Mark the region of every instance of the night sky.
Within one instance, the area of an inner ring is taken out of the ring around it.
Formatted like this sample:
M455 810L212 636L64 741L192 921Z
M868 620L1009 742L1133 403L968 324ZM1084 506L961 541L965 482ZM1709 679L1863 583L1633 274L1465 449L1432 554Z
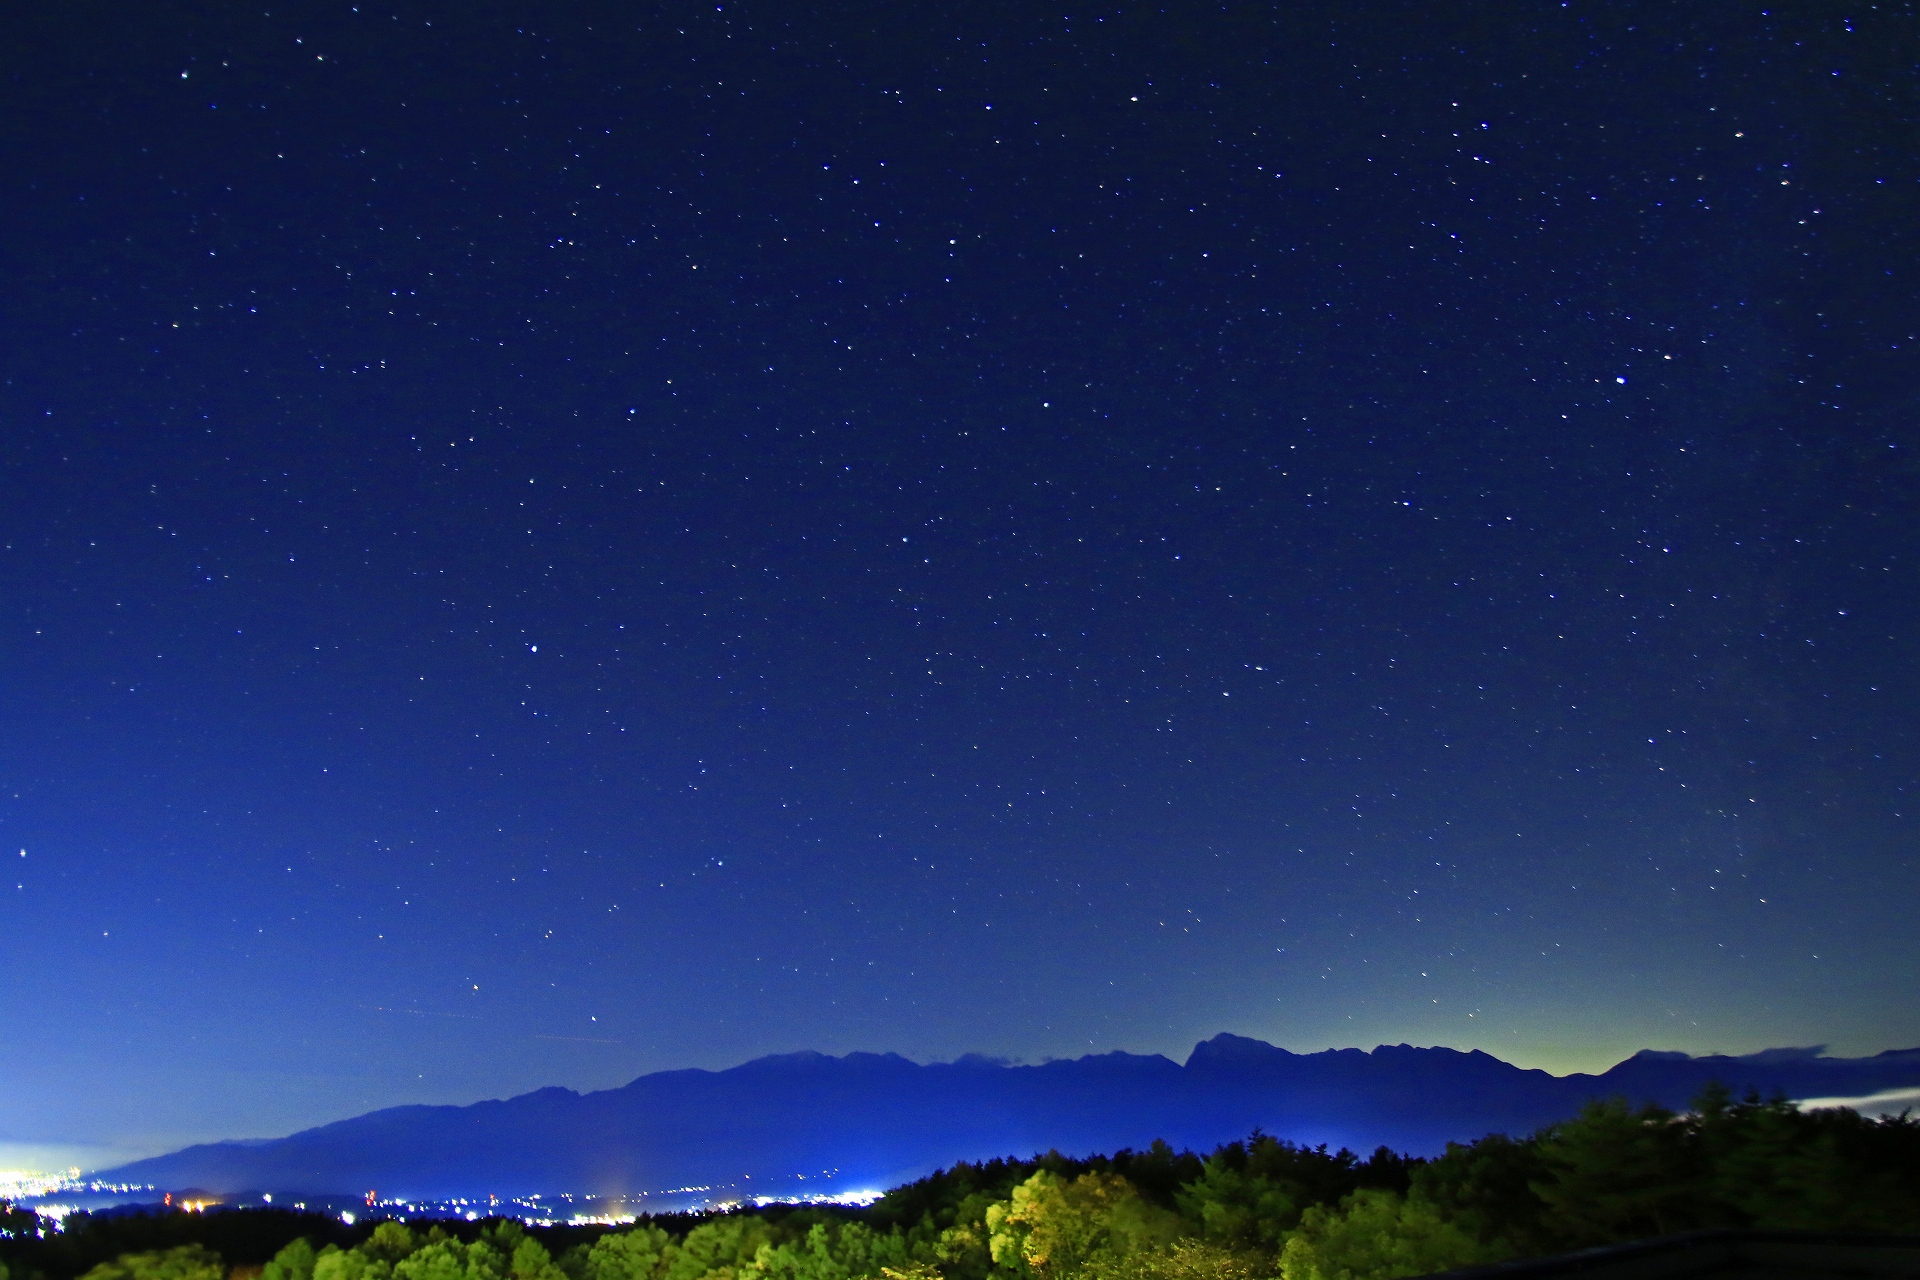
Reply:
M0 1141L151 1151L206 1137L270 1135L400 1102L459 1102L804 1048L1040 1059L1116 1049L1173 1055L1224 1029L1299 1049L1401 1042L1475 1047L1550 1070L1599 1068L1643 1046L1699 1052L1824 1043L1851 1054L1920 1043L1916 567L1920 565L1920 98L1910 4L1168 5L257 3L17 6L6 19L0 262L0 944Z

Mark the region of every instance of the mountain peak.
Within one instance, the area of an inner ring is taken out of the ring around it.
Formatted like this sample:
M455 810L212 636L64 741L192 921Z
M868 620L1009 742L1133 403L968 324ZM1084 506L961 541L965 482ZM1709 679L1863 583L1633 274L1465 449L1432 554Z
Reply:
M1261 1040L1223 1032L1195 1045L1185 1065L1188 1070L1229 1068L1272 1064L1294 1058L1298 1055Z

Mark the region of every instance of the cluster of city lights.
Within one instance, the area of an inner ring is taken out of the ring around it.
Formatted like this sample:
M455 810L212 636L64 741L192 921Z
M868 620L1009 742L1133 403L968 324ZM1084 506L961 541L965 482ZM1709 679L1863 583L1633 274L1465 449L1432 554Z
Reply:
M886 1193L876 1189L862 1189L835 1193L817 1193L796 1197L758 1196L751 1201L754 1206L763 1208L773 1205L836 1205L854 1207L867 1207L878 1201Z
M474 1222L490 1218L512 1218L531 1226L589 1226L618 1227L632 1224L668 1196L681 1201L681 1207L723 1211L748 1205L762 1207L783 1204L819 1206L834 1205L865 1207L875 1202L885 1193L872 1189L784 1194L743 1194L739 1187L710 1184L684 1186L620 1197L601 1197L563 1193L511 1197L453 1198L444 1200L368 1198L368 1213L404 1222L456 1218ZM357 1219L350 1213L339 1214L349 1224Z
M0 1170L0 1201L31 1209L40 1219L54 1230L58 1230L67 1216L82 1209L81 1204L46 1199L58 1196L115 1196L154 1192L152 1185L108 1182L83 1178L80 1167L71 1167L62 1172L53 1173L31 1170Z
M331 1213L348 1226L364 1218L388 1218L399 1221L514 1219L531 1226L628 1226L669 1198L695 1210L722 1211L747 1206L762 1208L778 1204L868 1206L881 1197L880 1190L819 1191L793 1194L758 1193L731 1185L704 1184L684 1186L620 1197L602 1197L569 1193L429 1199L380 1199L375 1191L366 1194L364 1211L345 1209L334 1203L283 1202L287 1207L302 1211ZM155 1196L159 1189L151 1185L114 1183L85 1179L77 1167L58 1173L0 1169L0 1199L31 1208L43 1220L43 1229L60 1230L66 1217L87 1207L81 1200L97 1203L98 1196ZM156 1195L164 1207L196 1214L240 1204L215 1198L176 1199L171 1193ZM810 1176L817 1181L839 1171L825 1170ZM261 1205L275 1204L271 1193L258 1197ZM810 1175L791 1175L794 1181L805 1182Z
M82 1189L83 1185L79 1180L81 1169L74 1167L62 1173L48 1173L24 1170L0 1170L0 1199L12 1201Z
M635 1216L568 1214L559 1210L572 1208L576 1197L565 1192L554 1196L455 1198L443 1200L382 1199L370 1194L366 1204L369 1215L384 1216L399 1221L458 1218L473 1222L489 1218L512 1218L533 1226L574 1225L622 1225L636 1220ZM350 1211L339 1215L349 1226L357 1218ZM543 1201L565 1201L564 1207Z

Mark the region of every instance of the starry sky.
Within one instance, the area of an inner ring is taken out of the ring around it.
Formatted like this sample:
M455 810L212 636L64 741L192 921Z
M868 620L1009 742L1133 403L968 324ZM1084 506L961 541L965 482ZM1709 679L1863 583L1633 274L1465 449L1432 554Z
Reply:
M1601 3L1185 5L344 3L334 0L117 6L77 0L8 19L0 351L0 966L0 1142L122 1153L289 1130L400 1102L455 1102L806 1048L1040 1059L1115 1049L1176 1055L1222 1029L1301 1049L1403 1042L1475 1047L1552 1071L1600 1068L1641 1047L1723 1052L1822 1042L1851 1054L1920 1042L1915 726L1920 180L1911 6Z

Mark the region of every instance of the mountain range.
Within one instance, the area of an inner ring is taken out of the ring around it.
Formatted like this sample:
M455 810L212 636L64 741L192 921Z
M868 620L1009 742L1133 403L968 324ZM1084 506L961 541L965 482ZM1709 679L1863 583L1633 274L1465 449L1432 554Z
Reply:
M99 1180L214 1192L365 1193L403 1199L554 1194L632 1195L709 1187L748 1197L816 1188L887 1187L954 1162L1057 1149L1074 1155L1145 1146L1156 1138L1201 1151L1259 1129L1293 1141L1368 1151L1380 1144L1424 1155L1489 1132L1525 1133L1570 1115L1589 1099L1613 1096L1683 1108L1712 1080L1767 1096L1849 1097L1920 1085L1920 1047L1847 1060L1812 1049L1776 1049L1738 1057L1643 1051L1602 1073L1561 1076L1514 1066L1484 1052L1400 1045L1296 1054L1258 1040L1223 1033L1197 1045L1186 1061L1118 1052L1023 1066L972 1056L949 1063L918 1064L895 1054L805 1052L760 1058L723 1071L679 1070L643 1075L623 1087L583 1094L557 1087L466 1106L405 1106L386 1109L275 1139L210 1143L100 1172Z

